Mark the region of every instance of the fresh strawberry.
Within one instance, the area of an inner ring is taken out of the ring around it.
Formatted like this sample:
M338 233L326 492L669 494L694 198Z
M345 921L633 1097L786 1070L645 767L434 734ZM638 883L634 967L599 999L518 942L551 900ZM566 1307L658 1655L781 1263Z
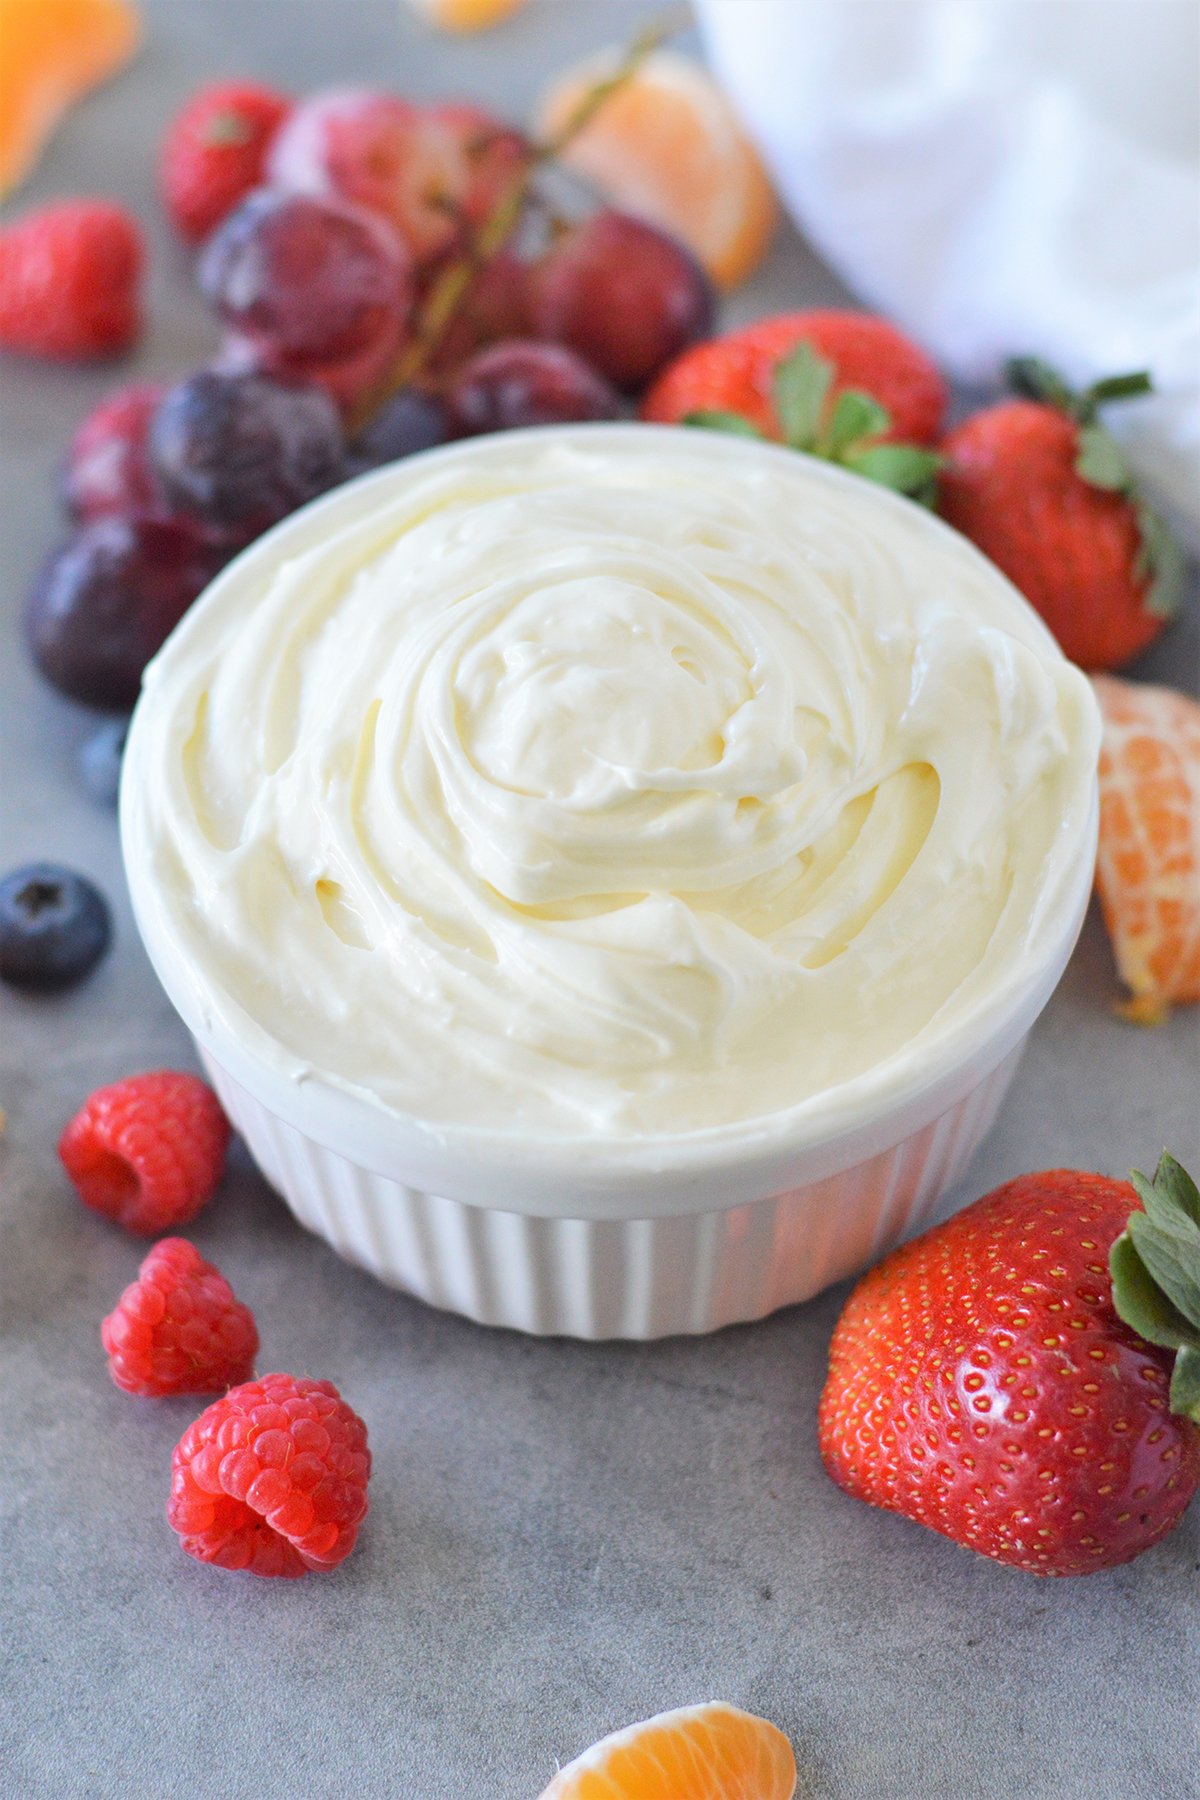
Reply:
M687 351L658 378L643 404L642 416L651 422L692 424L742 435L781 440L793 448L829 460L928 504L932 499L940 458L926 447L938 431L947 396L940 375L921 351L884 320L852 313L816 312L777 317Z
M945 438L939 510L1005 572L1045 620L1067 656L1091 671L1117 668L1149 646L1178 606L1183 562L1161 519L1140 497L1119 446L1096 420L1103 403L1149 392L1152 383L1145 373L1113 377L1075 396L1052 370L1031 358L1010 364L1011 379L1025 397L995 405L970 417Z
M776 373L781 361L803 344L831 368L830 400L849 389L862 391L889 413L889 424L879 435L882 441L931 447L938 438L947 402L947 388L935 365L922 350L884 318L840 310L816 310L768 318L685 351L657 380L643 403L642 418L658 423L679 423L696 413L727 412L749 421L763 435L775 438L790 436L777 408Z
M233 81L210 84L200 89L173 120L164 139L160 161L160 186L166 209L180 233L189 241L201 241L262 180L266 155L275 134L292 109L291 99L278 91L255 83Z
M819 1420L821 1453L832 1479L851 1495L905 1516L1001 1562L1043 1575L1074 1575L1127 1562L1175 1526L1200 1482L1200 1193L1176 1162L1164 1153L1153 1183L1135 1172L1131 1185L1092 1174L1060 1169L1015 1179L887 1257L856 1285L835 1330Z
M110 355L130 347L141 324L139 286L144 257L141 235L133 218L120 206L100 200L69 200L30 213L0 233L0 347L60 360L82 360Z

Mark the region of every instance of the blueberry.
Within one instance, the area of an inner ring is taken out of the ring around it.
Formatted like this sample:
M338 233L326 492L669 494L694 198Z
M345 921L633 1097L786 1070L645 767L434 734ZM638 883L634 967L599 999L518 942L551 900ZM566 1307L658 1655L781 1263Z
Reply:
M84 741L79 754L79 769L83 786L88 795L100 805L109 808L116 807L122 763L129 723L126 719L115 719L102 724Z
M72 986L91 970L107 949L112 935L108 905L99 890L83 876L51 863L34 863L12 871L0 881L0 978L13 985L50 989Z

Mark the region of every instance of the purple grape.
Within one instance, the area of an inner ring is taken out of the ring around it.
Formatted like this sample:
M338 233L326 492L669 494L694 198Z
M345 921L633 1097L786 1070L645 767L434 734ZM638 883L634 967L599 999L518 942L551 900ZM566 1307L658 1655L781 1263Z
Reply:
M168 391L153 418L149 435L150 460L169 503L196 516L212 529L262 531L340 480L345 447L337 411L329 397L316 386L285 384L252 370L202 370Z
M435 395L413 387L400 389L387 403L352 443L347 459L347 475L356 475L441 444L452 435L452 421L444 402Z
M143 668L228 556L178 523L115 514L86 524L53 553L34 582L26 613L26 631L34 659L49 681L71 698L105 709L128 709L137 698Z
M616 390L573 352L560 346L521 340L512 340L486 348L468 361L460 371L448 395L451 414L460 435L472 435L508 429L569 422L616 419L622 410Z

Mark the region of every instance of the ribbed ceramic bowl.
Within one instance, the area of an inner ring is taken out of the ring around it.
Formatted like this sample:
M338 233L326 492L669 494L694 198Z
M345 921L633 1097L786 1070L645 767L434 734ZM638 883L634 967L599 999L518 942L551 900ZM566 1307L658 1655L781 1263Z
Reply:
M928 1214L959 1176L995 1118L1029 1031L1065 969L1086 909L1094 860L1095 804L1071 893L1041 961L997 988L998 999L914 1061L902 1085L890 1084L885 1101L846 1107L834 1125L765 1131L761 1121L714 1140L679 1138L606 1155L603 1145L565 1146L434 1129L312 1074L297 1080L250 1049L213 1009L157 898L152 858L137 832L136 788L154 773L142 767L138 711L131 731L123 775L122 838L135 916L157 976L191 1032L212 1082L260 1168L302 1223L385 1282L483 1323L540 1334L640 1339L705 1332L804 1300L873 1260ZM209 596L258 581L267 565L370 509L393 472L385 470L340 489L282 523L222 573Z

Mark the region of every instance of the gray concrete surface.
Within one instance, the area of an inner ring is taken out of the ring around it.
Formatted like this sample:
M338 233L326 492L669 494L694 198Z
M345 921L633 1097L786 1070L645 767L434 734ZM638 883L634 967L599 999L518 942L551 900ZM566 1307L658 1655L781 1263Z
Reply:
M827 1800L1185 1800L1200 1793L1200 1512L1136 1565L1081 1581L1038 1583L842 1497L820 1471L813 1416L840 1291L758 1326L691 1343L593 1347L492 1334L383 1290L303 1232L242 1159L192 1235L258 1312L264 1365L333 1377L368 1421L376 1460L370 1517L356 1555L334 1577L267 1585L201 1568L181 1555L162 1517L171 1448L197 1405L132 1401L107 1381L97 1339L98 1321L133 1274L144 1247L79 1208L53 1155L60 1125L93 1086L136 1068L189 1061L188 1047L137 946L123 893L113 821L81 796L73 763L91 721L36 681L20 647L19 610L27 577L57 529L50 482L70 425L124 369L67 370L4 364L0 629L0 867L44 854L93 873L116 903L116 952L83 990L55 1001L0 994L0 1100L9 1114L0 1162L0 1793L8 1800L169 1797L533 1800L556 1766L606 1731L658 1709L718 1696L765 1712L794 1737L804 1795ZM350 77L392 82L416 94L470 93L520 117L544 74L578 49L622 36L651 8L618 0L546 0L493 36L467 44L427 37L388 0L171 0L151 8L149 43L135 70L72 117L23 201L86 190L119 194L144 217L152 237L151 325L136 366L166 375L200 359L212 332L154 204L154 147L162 124L200 78L245 71L298 88ZM1027 1168L1067 1162L1114 1172L1152 1160L1163 1141L1200 1164L1196 1018L1141 1033L1110 1015L1114 979L1095 918L1034 1040L1009 1103L957 1200ZM785 233L769 266L738 302L743 313L838 296L837 284ZM1195 685L1196 606L1142 671Z

